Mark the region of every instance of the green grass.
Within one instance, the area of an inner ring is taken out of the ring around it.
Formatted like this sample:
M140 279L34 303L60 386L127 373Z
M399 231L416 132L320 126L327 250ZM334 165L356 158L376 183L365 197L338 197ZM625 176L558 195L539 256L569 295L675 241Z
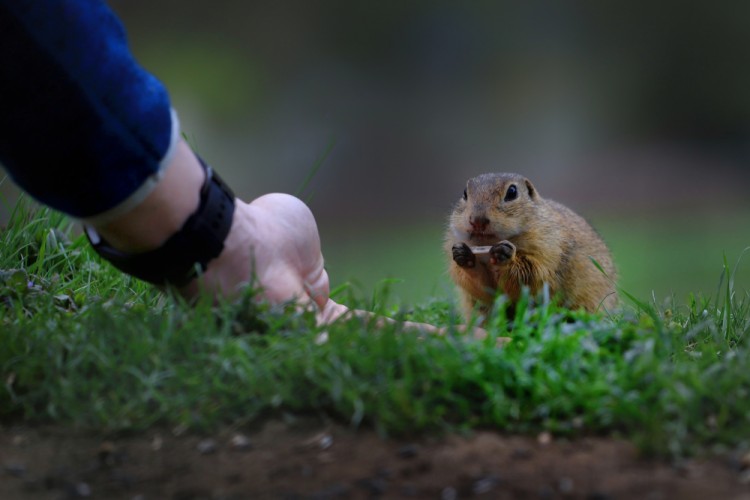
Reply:
M631 213L607 216L591 220L610 246L619 271L619 284L639 297L655 298L660 302L668 301L673 295L683 303L690 293L715 296L721 273L724 254L733 265L744 249L750 245L750 211L746 206L719 210L715 213L694 213L678 215ZM326 224L321 224L323 246L332 280L339 283L351 280L362 294L370 293L384 277L397 279L391 290L393 304L417 304L435 297L453 298L454 294L447 272L447 257L441 249L445 219L436 219L429 222L403 224L385 223L347 228L343 231ZM737 291L750 290L750 258L745 258L736 272Z
M499 313L488 320L489 338L479 341L460 335L452 328L459 320L451 302L437 298L408 309L387 308L397 318L424 321L447 327L452 333L442 337L400 331L396 325L382 328L355 318L327 326L328 342L315 342L321 332L311 314L259 303L250 289L238 303L215 305L204 299L192 308L114 271L91 252L82 236L75 236L67 220L46 210L31 212L21 204L0 238L0 422L55 423L100 431L140 430L155 426L172 426L199 431L226 425L250 425L272 416L319 415L356 426L369 425L388 435L461 431L482 428L533 434L545 429L559 435L619 435L633 440L648 452L671 457L703 451L746 449L750 444L750 372L747 368L750 296L733 288L730 262L722 263L726 273L719 294L713 297L688 296L684 304L666 310L633 296L622 311L610 317L567 311L547 302L533 308L523 300L511 325ZM383 310L387 289L366 301L345 287L337 298L352 305ZM514 340L502 349L495 347L495 337L510 335Z

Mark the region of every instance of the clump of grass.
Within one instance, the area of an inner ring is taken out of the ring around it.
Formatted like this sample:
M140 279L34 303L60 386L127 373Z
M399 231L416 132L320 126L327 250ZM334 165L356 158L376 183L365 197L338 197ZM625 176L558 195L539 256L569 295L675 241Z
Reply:
M21 204L0 237L0 421L55 422L103 430L144 429L157 424L192 429L210 429L220 425L250 423L270 416L316 414L355 425L370 425L389 435L490 428L510 432L535 433L545 430L561 435L614 434L634 439L646 452L676 456L712 448L748 447L750 436L750 371L746 369L750 323L750 297L735 288L726 262L722 293L715 298L690 297L685 305L666 308L631 297L631 306L610 317L566 310L546 300L533 307L527 297L518 305L512 325L504 319L502 297L488 323L489 337L479 341L457 333L458 314L451 303L437 298L410 311L390 310L398 318L428 322L449 328L446 336L424 335L353 318L326 326L328 342L318 342L321 332L312 314L263 304L251 288L238 302L217 304L205 298L192 308L112 269L92 254L82 236L76 236L67 220L46 210L32 212ZM379 291L366 303L348 289L336 290L352 306L378 308L388 291ZM498 336L511 336L514 340L502 349L495 347Z

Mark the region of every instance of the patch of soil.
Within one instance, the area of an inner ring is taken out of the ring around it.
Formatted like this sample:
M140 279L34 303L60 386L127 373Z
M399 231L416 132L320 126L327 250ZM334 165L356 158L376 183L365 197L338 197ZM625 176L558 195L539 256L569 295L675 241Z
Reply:
M416 499L508 498L655 499L750 499L750 472L741 457L686 461L678 466L639 457L633 445L616 439L586 438L570 441L553 439L544 435L535 439L482 431L468 436L405 440L383 440L370 430L353 431L340 426L319 424L289 425L273 420L260 430L243 434L230 429L209 437L177 435L167 429L133 435L104 438L63 428L16 427L0 428L0 499L104 498L109 499L367 499L371 498Z

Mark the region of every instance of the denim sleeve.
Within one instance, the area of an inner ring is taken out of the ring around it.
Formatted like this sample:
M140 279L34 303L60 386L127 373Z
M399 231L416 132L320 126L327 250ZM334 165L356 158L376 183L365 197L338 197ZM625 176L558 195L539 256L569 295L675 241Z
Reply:
M178 125L165 87L135 62L128 48L123 27L112 11L100 0L0 0L0 161L18 185L41 202L78 218L103 220L140 202L157 181L179 136Z

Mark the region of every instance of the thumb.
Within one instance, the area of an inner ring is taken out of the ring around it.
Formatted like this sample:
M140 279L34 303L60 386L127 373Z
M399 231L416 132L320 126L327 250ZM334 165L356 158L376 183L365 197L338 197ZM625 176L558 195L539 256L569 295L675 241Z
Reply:
M327 303L330 291L329 278L325 269L318 229L314 216L306 204L294 196L278 193L272 193L259 197L251 203L265 213L261 225L276 249L274 258L285 263L291 273L297 275L306 292L322 310Z
M322 254L318 265L304 280L305 288L306 292L322 311L325 308L329 300L330 290L330 282L327 272L323 266Z

